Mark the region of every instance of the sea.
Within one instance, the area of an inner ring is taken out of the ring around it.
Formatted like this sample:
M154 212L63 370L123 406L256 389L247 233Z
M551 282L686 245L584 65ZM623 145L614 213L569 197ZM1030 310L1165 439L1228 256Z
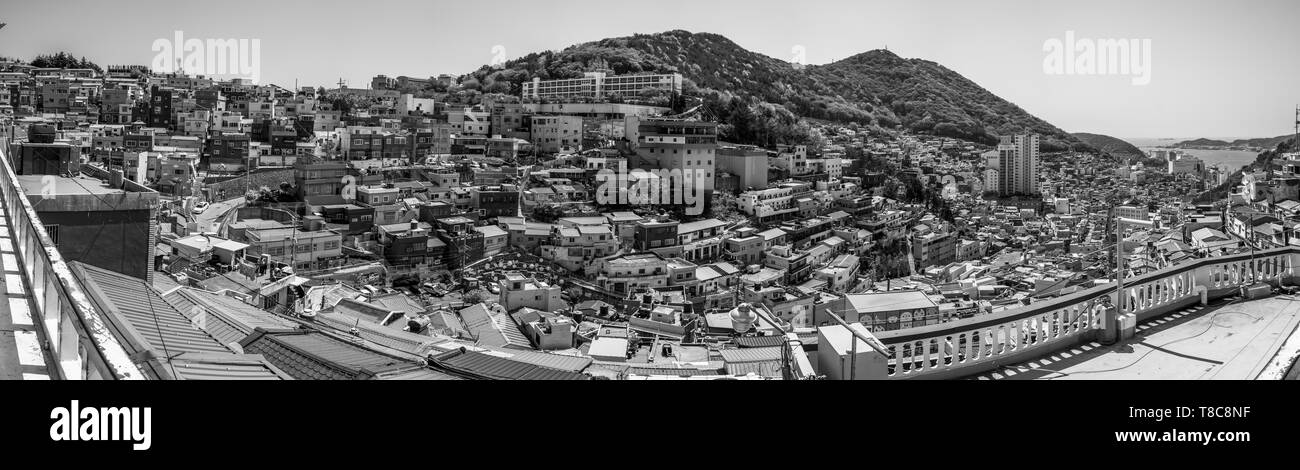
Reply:
M1220 150L1180 149L1181 152L1195 156L1204 161L1207 167L1220 167L1230 171L1235 171L1246 165L1253 163L1259 152L1235 150ZM1168 148L1175 143L1194 139L1196 138L1122 138L1145 152L1160 148ZM1223 139L1230 141L1235 139Z

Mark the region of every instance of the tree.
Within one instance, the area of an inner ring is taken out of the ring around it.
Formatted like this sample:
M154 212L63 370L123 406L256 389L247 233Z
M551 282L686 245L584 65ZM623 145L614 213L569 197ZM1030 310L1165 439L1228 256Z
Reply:
M85 68L95 70L98 74L103 72L101 67L87 60L83 57L79 59L66 52L61 52L51 55L39 55L31 61L31 66L42 68L67 68L71 69L78 68Z
M466 303L471 305L481 303L484 301L484 297L481 292L476 290L467 294L462 297L462 300Z
M545 204L534 209L531 214L533 218L542 223L553 223L560 218L564 217L566 213L564 209L557 205L551 204Z

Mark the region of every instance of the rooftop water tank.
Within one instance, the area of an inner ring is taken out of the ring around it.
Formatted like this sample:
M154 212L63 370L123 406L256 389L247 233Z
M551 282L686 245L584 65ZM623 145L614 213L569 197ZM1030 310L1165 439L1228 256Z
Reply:
M735 308L730 314L734 331L742 334L750 330L758 316L752 311L752 307L746 303L742 303Z

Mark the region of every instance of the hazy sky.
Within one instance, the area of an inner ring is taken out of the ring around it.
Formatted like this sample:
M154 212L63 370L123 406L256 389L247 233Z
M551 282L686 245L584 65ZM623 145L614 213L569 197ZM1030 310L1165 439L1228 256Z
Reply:
M1066 131L1103 133L1119 137L1264 137L1290 133L1300 94L1300 1L959 1L786 1L658 0L654 2L578 1L417 1L375 0L355 1L207 0L112 1L0 0L0 55L28 59L37 54L65 50L101 64L151 64L153 42L182 30L187 38L256 38L261 40L261 83L333 86L342 77L353 87L365 87L374 74L425 77L441 73L462 74L492 61L494 46L503 46L507 58L603 38L678 29L722 34L750 50L792 61L796 45L804 48L807 63L818 65L884 46L903 57L935 60ZM1047 75L1043 69L1045 40L1064 37L1068 29L1081 39L1151 39L1151 83L1134 86L1129 76Z

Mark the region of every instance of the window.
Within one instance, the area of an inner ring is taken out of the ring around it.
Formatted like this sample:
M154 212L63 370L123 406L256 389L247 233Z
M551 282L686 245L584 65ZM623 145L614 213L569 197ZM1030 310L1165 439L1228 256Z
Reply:
M46 224L45 227L47 232L56 246L59 244L59 224Z

